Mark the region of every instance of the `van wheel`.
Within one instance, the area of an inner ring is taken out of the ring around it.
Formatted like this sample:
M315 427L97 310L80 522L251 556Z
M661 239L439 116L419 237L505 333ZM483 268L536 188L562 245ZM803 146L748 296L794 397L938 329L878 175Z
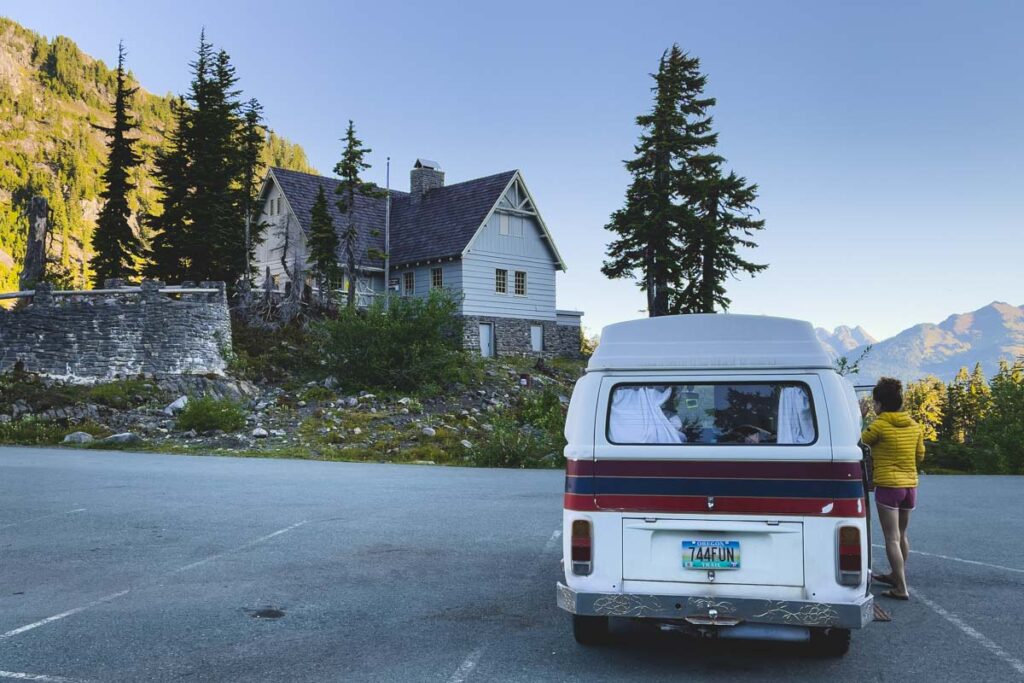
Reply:
M810 632L810 644L812 651L816 656L832 658L842 657L849 651L851 636L850 629L830 628L812 628Z
M581 645L590 646L594 646L606 644L609 639L609 617L577 615L573 615L573 632L575 640Z

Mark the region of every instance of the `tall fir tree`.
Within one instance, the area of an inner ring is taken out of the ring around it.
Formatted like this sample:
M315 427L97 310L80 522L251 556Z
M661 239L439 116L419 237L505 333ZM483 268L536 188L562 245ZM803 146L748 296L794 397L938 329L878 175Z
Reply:
M240 170L239 196L238 201L244 221L244 257L243 272L247 280L253 276L252 265L256 245L261 242L265 225L257 222L256 203L261 181L263 166L261 159L265 143L264 130L262 126L262 106L254 99L250 99L244 104L242 112L242 124L238 133L238 143Z
M131 169L140 165L141 160L134 148L136 140L127 135L139 127L129 111L136 87L129 87L125 70L125 49L122 41L119 47L115 97L113 107L113 123L110 127L94 126L110 138L108 161L102 177L105 189L99 195L104 201L91 242L94 253L92 264L95 286L101 287L106 278L130 278L138 275L138 263L144 252L142 241L129 222L131 212L127 195L136 188L129 178ZM63 252L68 253L66 236Z
M174 282L184 279L186 243L190 236L187 209L187 201L190 193L189 178L190 136L189 107L182 97L172 102L174 125L167 133L165 146L156 153L154 168L155 186L161 194L160 211L145 216L147 226L153 234L150 246L150 261L146 270L149 275L166 282Z
M311 210L311 219L308 243L310 263L319 288L321 297L326 299L331 288L331 284L337 280L339 268L338 257L339 240L332 220L329 214L326 196L322 185L319 185L317 194Z
M193 76L188 93L176 111L175 128L170 134L168 147L157 156L156 174L163 197L161 215L150 216L149 224L161 233L154 238L153 260L148 272L165 279L220 280L232 286L246 274L247 257L245 233L247 207L251 207L252 167L259 155L252 153L249 129L240 104L236 73L225 50L215 51L202 32L196 58L190 65ZM259 111L251 101L246 110L258 127Z
M753 217L756 187L734 173L722 171L723 158L716 153L717 133L713 132L710 111L717 101L703 94L708 78L700 72L700 61L674 45L662 55L654 81L654 105L651 112L637 117L636 122L643 129L632 160L625 162L633 180L627 190L625 206L613 214L606 228L618 236L609 246L602 272L609 278L641 278L640 287L646 293L650 317L674 313L713 312L716 307L727 308L724 281L739 271L753 274L766 268L740 258L736 248L756 246L749 238L753 231L763 228L764 222Z
M359 236L360 231L355 212L357 197L379 197L384 195L376 184L362 180L360 174L371 167L364 159L372 150L363 146L363 142L356 137L353 121L349 120L344 141L345 145L342 157L332 170L341 179L335 191L338 197L336 204L340 212L345 218L345 223L342 233L341 242L345 273L347 280L347 307L354 308L356 304L356 290L358 279L360 241Z

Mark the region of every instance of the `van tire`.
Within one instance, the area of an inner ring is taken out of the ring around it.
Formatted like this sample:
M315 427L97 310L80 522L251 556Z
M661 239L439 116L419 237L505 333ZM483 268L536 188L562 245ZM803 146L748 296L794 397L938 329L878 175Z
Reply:
M609 618L599 616L573 615L573 634L577 643L586 646L596 646L606 644L609 639Z
M816 656L824 658L836 658L844 656L850 649L851 633L849 629L833 628L811 628L810 633L810 644L812 651Z

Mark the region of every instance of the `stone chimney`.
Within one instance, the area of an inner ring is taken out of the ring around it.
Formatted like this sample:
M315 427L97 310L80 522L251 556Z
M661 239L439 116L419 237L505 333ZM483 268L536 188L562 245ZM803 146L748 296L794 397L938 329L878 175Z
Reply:
M410 194L413 202L417 202L426 193L430 190L444 186L444 173L437 162L424 159L417 159L410 173Z

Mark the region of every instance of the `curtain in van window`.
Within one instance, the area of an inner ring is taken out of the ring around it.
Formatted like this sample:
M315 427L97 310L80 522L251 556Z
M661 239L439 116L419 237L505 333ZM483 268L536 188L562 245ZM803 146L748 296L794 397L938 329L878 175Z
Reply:
M809 444L815 439L815 431L811 407L810 398L803 387L781 387L779 398L777 444Z
M669 387L637 387L619 386L613 392L609 428L609 438L612 443L629 444L668 443L683 443L686 439L670 422L661 407L671 396L673 390Z

